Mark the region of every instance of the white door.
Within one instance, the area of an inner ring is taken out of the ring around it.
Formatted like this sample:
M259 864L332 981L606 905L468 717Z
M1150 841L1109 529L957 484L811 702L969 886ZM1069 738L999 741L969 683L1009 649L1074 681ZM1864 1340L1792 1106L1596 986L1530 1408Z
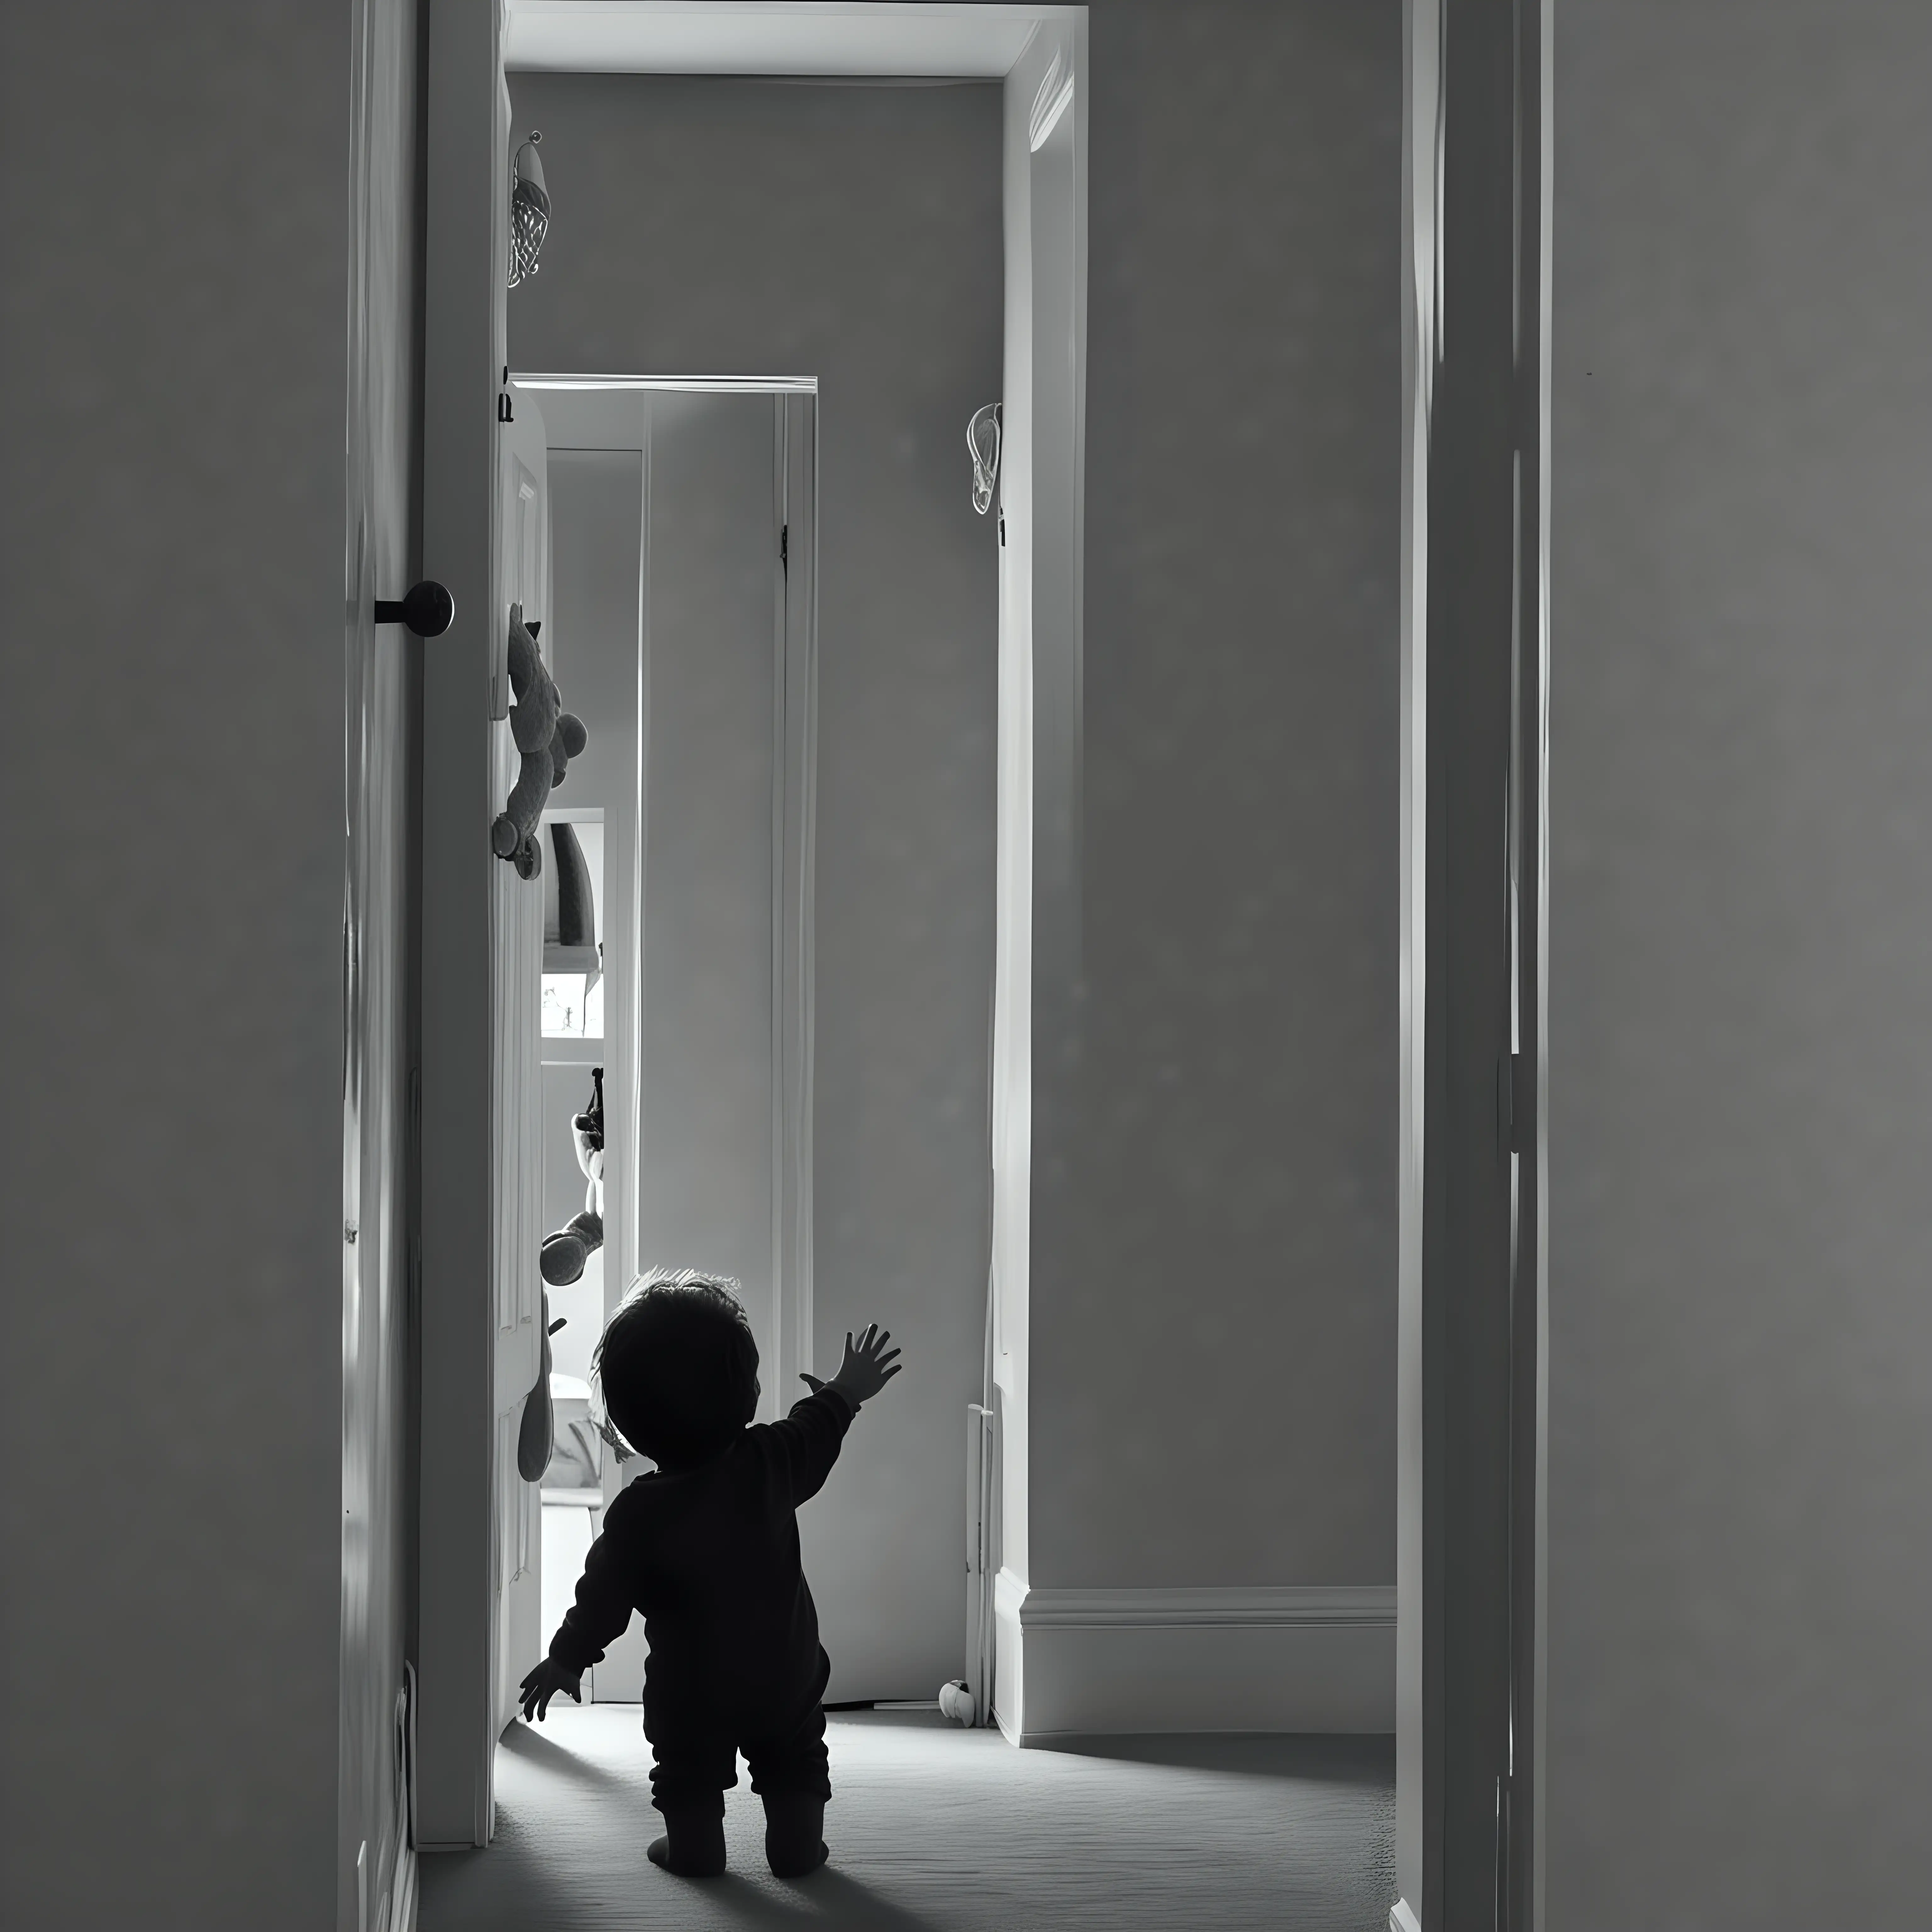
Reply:
M538 1264L543 1209L540 1044L543 891L542 879L523 880L512 863L497 863L490 904L493 1139L495 1166L491 1233L494 1348L492 1651L494 1720L499 1732L515 1718L517 1687L541 1654L541 1501L538 1487L521 1480L515 1462L521 1408L542 1370L542 1288ZM503 598L537 626L547 661L556 641L550 626L550 544L544 426L536 405L519 396L513 422L503 425L499 438ZM507 799L520 764L508 719L496 724L495 799Z
M738 1278L761 1353L762 1415L776 1416L800 1393L796 1372L811 1366L810 896L812 808L814 398L803 394L658 394L649 404L644 730L635 913L617 916L638 942L642 994L633 1010L614 994L605 1005L614 1094L626 1091L628 1028L637 1028L632 1206L604 1273L608 1306L614 1307L638 1270L658 1264L700 1265ZM595 1672L598 1702L635 1702L640 1695L646 1646L636 1620ZM638 1465L606 1466L611 1492Z

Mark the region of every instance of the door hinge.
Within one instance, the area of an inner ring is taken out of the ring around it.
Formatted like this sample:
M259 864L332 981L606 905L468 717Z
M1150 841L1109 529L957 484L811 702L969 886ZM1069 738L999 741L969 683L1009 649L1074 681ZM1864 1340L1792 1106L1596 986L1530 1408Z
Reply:
M419 1065L410 1067L407 1088L406 1157L411 1168L409 1186L412 1199L406 1248L407 1292L411 1309L420 1309L422 1282L422 1235L420 1214L415 1204L420 1201L420 1168L422 1132L422 1076Z
M782 572L788 577L788 524L782 524L781 532L780 554Z
M1504 1054L1498 1064L1498 1095L1499 1142L1504 1150L1518 1153L1529 1151L1534 1127L1535 1095L1534 1062L1525 1054Z

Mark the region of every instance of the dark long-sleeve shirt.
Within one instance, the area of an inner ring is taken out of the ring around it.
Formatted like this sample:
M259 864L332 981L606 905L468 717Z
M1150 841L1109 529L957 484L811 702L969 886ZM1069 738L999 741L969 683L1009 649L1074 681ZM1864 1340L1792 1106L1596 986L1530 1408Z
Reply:
M549 1648L551 1658L573 1674L599 1660L637 1610L644 1614L650 1651L646 1700L664 1714L704 1718L765 1711L802 1694L817 1669L820 1648L815 1606L802 1572L795 1510L826 1481L856 1410L842 1394L827 1387L797 1402L782 1421L747 1428L721 1456L694 1469L648 1474L635 1479L609 1504L569 1610Z

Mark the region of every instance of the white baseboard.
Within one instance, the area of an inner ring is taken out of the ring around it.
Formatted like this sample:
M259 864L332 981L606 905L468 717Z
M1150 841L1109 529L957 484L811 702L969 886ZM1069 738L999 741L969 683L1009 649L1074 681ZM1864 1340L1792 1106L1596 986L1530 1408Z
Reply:
M1399 1898L1390 1910L1389 1932L1421 1932L1419 1919L1406 1900Z
M995 1593L1000 1650L996 1710L1009 1739L1025 1744L1060 1736L1206 1731L1388 1733L1394 1731L1396 1594L1393 1586L1105 1590L1030 1589L1003 1570Z

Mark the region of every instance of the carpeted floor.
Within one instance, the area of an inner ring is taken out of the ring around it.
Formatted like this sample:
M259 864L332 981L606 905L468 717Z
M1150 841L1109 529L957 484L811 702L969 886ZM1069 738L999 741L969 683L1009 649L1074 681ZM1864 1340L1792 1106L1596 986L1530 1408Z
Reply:
M728 1874L714 1881L681 1881L649 1864L644 1850L661 1825L649 1802L650 1754L636 1706L554 1709L542 1728L518 1725L498 1752L498 1835L489 1850L425 1858L419 1918L422 1932L708 1932L716 1928L826 1928L829 1932L1384 1932L1393 1894L1393 1740L1232 1736L1092 1739L1076 1750L1013 1749L993 1732L957 1730L932 1712L844 1714L828 1725L835 1796L826 1816L831 1864L802 1882L775 1880L763 1863L761 1808L743 1779L727 1798Z

